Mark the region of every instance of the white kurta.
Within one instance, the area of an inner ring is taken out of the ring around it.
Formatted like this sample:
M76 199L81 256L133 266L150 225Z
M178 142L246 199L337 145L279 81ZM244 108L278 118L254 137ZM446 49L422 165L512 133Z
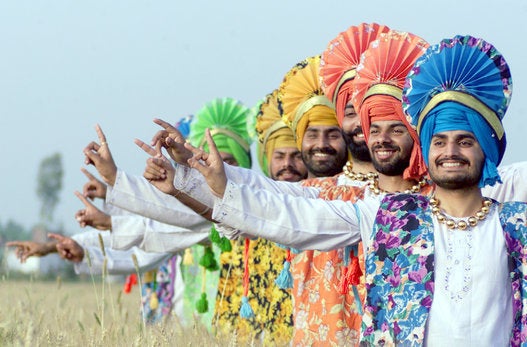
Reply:
M508 256L505 241L496 206L494 205L489 215L475 227L465 231L449 229L434 218L435 278L434 297L427 326L426 339L429 346L508 346L513 323L511 282L509 277Z
M109 187L106 197L106 203L113 205L133 213L168 224L194 230L210 230L210 221L208 221L188 207L172 196L164 193L160 191L142 177L128 175L123 170L118 170L113 187Z

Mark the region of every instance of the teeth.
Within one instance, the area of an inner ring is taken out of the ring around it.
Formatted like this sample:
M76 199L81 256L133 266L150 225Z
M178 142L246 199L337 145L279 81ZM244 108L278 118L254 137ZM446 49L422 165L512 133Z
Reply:
M457 167L461 166L461 163L457 162L446 162L441 164L443 165L441 166L446 167Z
M360 138L364 138L364 134L357 134L356 137Z
M323 153L322 153L316 153L315 152L314 157L326 157L330 155Z
M393 152L389 151L378 151L377 154L381 156L387 156L391 154Z

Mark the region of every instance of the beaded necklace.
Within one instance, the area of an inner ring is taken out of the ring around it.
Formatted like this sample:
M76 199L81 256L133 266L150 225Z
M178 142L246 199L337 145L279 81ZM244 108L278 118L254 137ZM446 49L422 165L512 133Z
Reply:
M372 192L376 195L378 195L382 193L388 193L388 192L380 188L379 187L378 178L377 176L372 178L368 180L368 186L371 192ZM414 185L410 188L404 191L404 193L409 194L414 194L420 192L421 188L426 185L427 181L426 178L423 177L418 183Z
M343 172L346 176L352 180L357 181L364 181L372 179L377 176L377 174L372 172L369 172L365 174L364 173L356 172L352 172L353 164L349 161L348 160L346 164L343 168Z
M457 229L464 230L468 228L476 226L478 222L484 220L490 211L490 208L492 204L492 200L485 198L483 199L482 206L475 214L467 218L462 219L456 222L451 218L447 217L440 207L440 201L433 195L430 200L430 204L432 207L432 212L437 219L439 223L444 224L450 229Z

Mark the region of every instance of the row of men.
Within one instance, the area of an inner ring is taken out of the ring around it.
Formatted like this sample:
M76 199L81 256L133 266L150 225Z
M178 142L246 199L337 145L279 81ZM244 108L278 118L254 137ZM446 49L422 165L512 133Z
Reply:
M522 324L521 269L525 206L521 204L499 205L498 201L527 200L521 181L524 163L497 169L505 150L505 137L501 121L510 100L511 80L507 64L496 49L481 39L461 35L431 47L422 38L375 24L362 24L350 28L331 41L322 56L305 59L288 72L279 88L260 105L256 120L261 168L271 179L247 170L232 167L250 168L249 137L246 129L248 110L229 100L214 100L198 113L190 126L190 147L182 133L165 121L155 120L164 129L155 135L151 147L138 140L137 144L152 156L147 162L143 180L116 169L103 133L98 127L99 143L92 142L84 152L108 186L105 195L94 185L79 196L87 208L76 215L82 225L96 226L93 206L85 197L104 196L107 203L148 219L139 228L119 229L119 219L111 216L111 245L115 248L139 247L150 252L175 252L207 238L209 232L199 228L207 219L218 223L210 240L223 247L214 325L223 332L251 338L262 337L266 343L304 345L354 345L361 341L373 344L518 344L525 341ZM162 153L161 147L179 164L175 167ZM216 230L232 239L227 243ZM520 265L509 271L508 263ZM275 181L299 181L295 184Z

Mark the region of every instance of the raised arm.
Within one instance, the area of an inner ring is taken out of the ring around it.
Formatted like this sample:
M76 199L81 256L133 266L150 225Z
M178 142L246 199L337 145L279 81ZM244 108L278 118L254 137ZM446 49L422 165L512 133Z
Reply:
M265 238L278 243L300 249L310 249L329 250L357 243L361 238L361 233L359 219L356 208L350 202L336 201L327 201L319 199L310 199L255 189L246 185L240 185L227 180L223 165L219 161L219 154L209 132L206 136L211 153L197 152L189 162L190 166L199 171L204 177L211 190L217 197L213 217L217 221L233 228L231 237L240 235ZM365 230L369 235L370 230Z

